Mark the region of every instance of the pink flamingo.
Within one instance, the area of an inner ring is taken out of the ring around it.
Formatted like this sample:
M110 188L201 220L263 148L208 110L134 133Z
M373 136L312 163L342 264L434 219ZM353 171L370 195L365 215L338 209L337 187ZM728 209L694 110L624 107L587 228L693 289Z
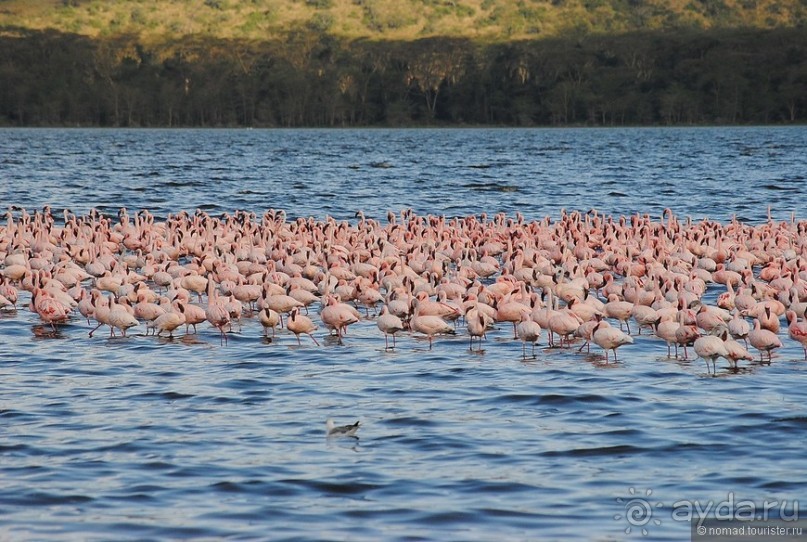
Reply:
M439 316L428 314L424 315L419 312L417 307L411 321L411 327L413 331L424 334L429 338L429 349L432 350L433 340L433 336L441 334L455 334L454 327Z
M340 342L348 326L358 322L360 317L355 308L343 303L339 302L337 298L333 296L329 296L326 300L326 306L322 308L320 315L323 322L332 332L335 331Z
M173 338L173 331L185 323L184 308L183 304L179 301L175 301L171 310L165 311L154 320L152 325L156 331L156 336L160 336L164 332L169 332L169 338Z
M221 340L223 344L227 344L227 336L224 328L230 324L230 315L229 311L225 306L222 300L218 296L217 290L214 282L211 280L207 282L208 290L208 305L205 311L206 320L219 330L221 334Z
M798 321L795 311L787 311L786 315L788 323L788 333L790 338L800 343L805 353L805 360L807 360L807 322L802 321Z
M64 323L68 318L68 309L60 302L49 293L38 288L34 289L31 304L33 311L37 313L42 321L51 325L52 331L56 331L55 323Z
M489 322L492 322L492 318L485 315L485 313L476 308L472 308L467 311L465 317L470 343L470 350L473 351L473 343L474 337L479 338L479 346L481 350L481 341L485 337Z
M384 334L385 340L385 350L389 350L388 337L390 334L393 339L393 343L392 348L394 349L396 345L396 333L404 330L405 328L401 319L390 312L386 304L384 305L377 319L377 327Z
M272 337L275 337L275 329L280 321L280 315L275 311L266 306L259 312L259 320L264 330L264 336L268 336L268 329L272 328Z
M760 361L764 363L764 354L767 353L767 359L769 363L772 361L772 350L782 347L781 341L775 333L767 329L762 329L759 319L754 319L754 329L749 333L748 338L750 344L760 352Z
M532 358L535 359L535 343L539 340L541 332L541 327L531 319L529 311L525 312L522 312L521 320L516 327L516 332L517 338L521 340L522 344L522 359L526 359L526 344L530 343L532 347Z
M310 318L299 313L299 308L296 307L291 310L287 324L287 328L296 335L299 344L301 344L300 339L300 334L307 334L318 347L320 345L312 333L317 329L317 326L312 322Z
M626 344L633 344L634 340L631 336L615 328L611 327L609 323L603 320L599 322L592 334L591 338L593 342L605 350L606 358L606 364L609 360L608 351L613 349L614 357L614 362L618 361L617 356L617 349Z
M704 335L696 339L692 345L697 355L706 361L708 371L712 369L709 365L710 360L716 373L716 359L721 356L725 359L729 359L729 355L723 339L714 335Z
M140 322L136 319L123 304L116 303L112 299L110 302L110 309L108 317L108 321L111 328L116 328L120 329L123 337L126 337L126 333L129 328L137 326Z

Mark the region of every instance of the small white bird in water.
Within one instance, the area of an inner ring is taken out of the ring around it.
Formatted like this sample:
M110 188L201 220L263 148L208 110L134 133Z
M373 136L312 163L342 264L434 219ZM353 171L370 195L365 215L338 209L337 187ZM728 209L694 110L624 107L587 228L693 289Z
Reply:
M353 424L340 426L336 426L332 418L328 418L326 422L326 432L328 437L337 436L345 436L356 437L355 432L359 429L360 421L358 421Z

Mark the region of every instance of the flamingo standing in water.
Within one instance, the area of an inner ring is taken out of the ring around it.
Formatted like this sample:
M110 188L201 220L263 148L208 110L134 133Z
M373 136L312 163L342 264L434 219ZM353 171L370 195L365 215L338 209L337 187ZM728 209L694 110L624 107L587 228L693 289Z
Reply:
M209 283L213 283L213 281L203 276L193 273L195 274L188 274L180 279L180 286L188 290L197 294L200 303L202 299L202 295L209 286Z
M675 349L675 357L677 360L678 354L678 343L676 333L680 326L679 322L668 316L656 325L655 335L664 340L667 346L667 358L671 358L671 346L674 345Z
M621 330L623 322L626 325L628 334L630 331L629 321L632 314L634 304L620 299L618 295L612 294L608 296L608 301L604 306L604 312L607 317L617 319L620 323L620 328Z
M31 304L33 311L37 313L42 321L51 325L52 331L56 331L55 323L64 323L68 318L68 309L63 304L53 297L47 292L38 288L34 290Z
M582 352L583 348L586 348L588 354L590 351L590 346L593 334L602 318L602 314L596 314L593 319L583 322L574 333L575 337L578 337L584 339L584 343L578 348L577 352Z
M511 322L513 326L513 338L518 340L517 325L524 320L524 315L530 316L531 312L531 308L523 304L519 301L513 301L509 293L498 303L495 320L498 322Z
M445 321L442 317L435 315L421 315L416 305L415 313L410 323L412 330L426 335L429 340L429 348L431 351L433 344L433 336L441 334L456 334L453 326Z
M788 324L788 333L790 338L800 343L805 353L805 360L807 360L807 322L798 320L795 312L790 310L786 312Z
M0 297L6 299L8 303L16 310L16 305L18 298L18 293L16 288L8 282L8 281L4 276L0 281Z
M282 315L290 313L295 308L299 308L304 307L304 304L293 297L285 294L279 294L277 295L264 295L262 298L262 307L271 309L280 315L280 325L283 326L283 320Z
M747 337L751 330L751 327L747 320L741 316L740 311L736 310L732 318L728 323L728 330L731 336L735 339L742 339L747 347Z
M186 335L189 331L190 326L193 326L193 330L194 334L197 333L197 325L207 320L206 310L199 306L188 302L184 302L177 299L181 303L177 306L181 307L184 318L184 322L186 327Z
M706 361L708 371L712 369L709 365L710 360L714 369L716 373L716 359L722 357L729 360L729 354L726 348L724 341L721 337L715 335L709 334L697 338L693 343L693 347L697 355Z
M137 326L139 323L137 319L130 313L124 305L115 302L111 299L110 306L110 310L108 318L109 324L111 328L117 328L121 330L122 337L126 337L126 333L129 328Z
M208 280L208 306L205 312L206 318L210 323L220 331L222 343L227 344L227 337L225 329L230 323L230 315L229 311L222 301L218 296L217 290L214 281Z
M688 320L687 313L692 312L689 309L679 310L678 315L679 326L675 331L675 340L677 345L683 346L684 354L683 360L688 360L687 346L691 346L700 335L696 326L690 322L694 320Z
M134 316L139 319L145 320L147 328L147 336L149 329L156 329L154 323L158 318L166 313L166 309L156 303L145 301L144 297L139 295L139 301L134 307Z
M377 327L384 334L385 340L385 350L389 350L388 340L388 336L391 335L393 339L393 343L392 348L395 348L396 344L395 336L397 332L399 332L405 329L402 320L397 316L389 312L387 305L384 305L377 319Z
M66 215L63 228L41 213L10 220L0 233L0 307L12 308L17 286L32 293L30 309L55 328L77 304L81 314L126 335L134 321L124 316L134 304L135 318L152 330L161 310L183 313L187 329L208 317L225 296L233 296L228 322L236 320L243 306L284 300L284 295L308 306L317 299L316 289L323 293L322 321L341 339L348 325L360 321L353 307L328 299L333 294L371 307L385 294L388 312L400 317L402 326L383 315L376 322L387 349L396 347L397 334L418 305L419 327L430 314L448 320L465 315L472 350L475 337L483 338L490 319L513 322L525 356L529 334L517 332L525 310L549 333L551 346L557 331L568 345L569 330L586 338L605 327L596 322L559 327L566 314L587 321L604 312L615 329L628 322L626 309L632 306L630 318L644 327L654 326L667 345L691 345L699 338L693 324L713 333L727 324L731 336L744 341L752 316L781 339L779 317L787 316L788 335L805 349L802 315L807 301L805 270L804 221L770 222L757 227L674 221L673 216L656 224L647 216L623 217L616 222L598 214L562 213L560 222L512 220L499 213L493 219L422 217L409 210L388 226L364 218L358 229L347 222L300 220L287 223L283 213L267 213L260 222L244 211L220 219L199 211L193 216L181 212L156 225L148 213L135 215L133 225L123 212L117 225L94 212L80 219ZM712 307L705 304L706 283L726 283L727 292ZM201 295L213 285L208 310L187 303L193 292ZM146 283L168 288L168 300L159 304ZM549 299L549 309L542 309L532 288L541 288ZM733 364L747 356L743 350L733 355L727 337L724 343ZM760 356L769 361L776 343L761 345ZM274 328L265 311L253 320ZM674 323L674 302L686 316ZM212 320L226 342L229 329ZM590 294L600 288L608 306ZM555 297L567 303L565 310L552 301ZM700 307L697 315L686 307ZM111 302L101 291L116 297ZM616 284L614 275L625 278Z
M93 316L98 323L98 325L89 332L89 337L93 336L94 332L104 325L108 325L110 328L110 337L114 337L114 329L109 318L111 307L109 299L103 295L99 295L95 303L95 307L93 312Z
M781 341L775 333L767 329L762 329L759 319L754 319L754 327L748 335L748 339L751 345L760 352L760 361L765 362L764 355L767 352L767 360L770 364L772 360L772 350L783 347Z
M539 340L541 332L541 327L531 319L530 311L522 312L521 320L516 327L516 334L522 343L522 359L526 359L526 344L529 343L532 345L532 358L535 359L535 343Z
M169 338L173 338L173 331L185 323L184 308L183 304L177 300L169 311L165 311L154 320L152 325L154 326L156 336L160 336L164 332L169 332Z
M328 296L325 307L321 311L320 316L324 324L333 331L335 331L340 342L348 326L358 322L360 317L355 308L344 303L339 302L337 298L333 296Z
M739 360L745 360L752 361L753 357L744 346L729 336L728 332L724 331L721 337L724 341L724 345L728 354L727 358L731 364L731 368L736 371L738 367L737 364Z
M275 329L280 321L280 315L275 311L268 307L264 307L259 314L259 320L264 330L264 336L268 336L268 329L272 328L272 337L275 337Z
M469 349L473 351L473 345L474 337L478 337L480 350L481 350L481 341L485 336L488 325L488 319L483 312L476 308L472 308L466 313L465 317L467 328L469 335L470 345Z
M571 338L583 322L575 313L567 309L563 309L555 312L549 319L548 326L551 331L560 336L560 347L563 347L565 341L568 348L571 343Z
M300 334L307 334L318 347L320 345L312 334L317 328L310 318L304 315L300 314L298 307L294 307L291 311L287 323L287 329L295 334L300 345Z
M95 303L100 294L100 290L93 289L88 295L84 293L82 299L80 299L77 307L81 315L87 319L88 326L90 323L90 318L94 317ZM81 291L86 292L85 289Z
M611 327L609 323L603 320L599 322L596 328L592 334L592 341L605 350L607 364L608 360L608 351L613 349L614 357L614 362L618 361L617 356L617 349L626 344L633 344L634 341L632 337L618 329Z

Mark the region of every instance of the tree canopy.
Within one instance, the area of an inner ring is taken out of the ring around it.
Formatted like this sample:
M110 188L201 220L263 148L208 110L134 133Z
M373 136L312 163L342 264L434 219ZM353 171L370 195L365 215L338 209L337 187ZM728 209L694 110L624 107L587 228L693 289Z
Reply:
M104 0L0 0L0 59L0 126L252 126L257 127L463 125L609 125L791 123L807 120L807 34L803 28L805 5L801 0L394 0Z

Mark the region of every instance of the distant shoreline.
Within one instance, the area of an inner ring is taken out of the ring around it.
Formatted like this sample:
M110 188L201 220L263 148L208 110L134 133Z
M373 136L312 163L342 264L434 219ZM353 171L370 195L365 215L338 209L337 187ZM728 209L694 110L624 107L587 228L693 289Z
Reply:
M0 36L0 127L324 128L577 127L799 125L807 121L807 35L801 29L743 30L632 33L618 36L590 35L508 43L479 43L464 39L435 38L406 42L343 41L318 33L296 36L292 42L251 42L190 38L157 45L142 43L137 37L118 37L101 40L49 31Z

